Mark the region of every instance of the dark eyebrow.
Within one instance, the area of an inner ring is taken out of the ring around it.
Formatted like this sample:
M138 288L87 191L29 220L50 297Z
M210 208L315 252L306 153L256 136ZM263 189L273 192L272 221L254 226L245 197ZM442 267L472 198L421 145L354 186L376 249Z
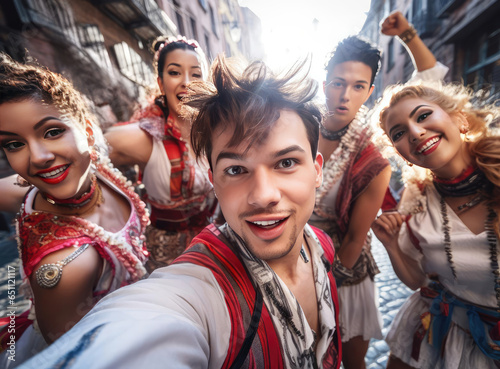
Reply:
M289 147L288 147L277 152L273 155L275 158L280 157L294 151L305 152L305 150L301 147L297 145L293 145Z
M56 120L60 121L60 119L56 117L49 116L44 118L38 122L33 126L33 130L37 130L42 126L49 120ZM0 131L1 136L2 135L13 136L17 136L17 134L5 131Z
M215 164L217 164L219 160L225 159L242 160L243 158L243 156L239 154L229 152L225 152L223 151L221 152L220 152L216 159Z
M337 77L336 76L331 79L330 83L334 81L335 80L339 80L343 82L347 81L343 78L339 77ZM360 80L353 82L356 83L369 84L369 82L364 80Z
M179 67L180 69L181 65L177 63L171 63L167 65L167 67L172 66ZM190 67L193 69L200 69L202 68L198 65L195 65Z
M416 107L410 112L409 116L411 119L414 114L415 114L418 109L424 106L429 106L427 105L419 105Z
M215 163L216 165L219 161L223 159L244 160L244 155L239 154L230 152L223 151L221 152L220 152L216 159ZM293 145L291 146L283 149L276 152L272 155L273 158L277 158L285 155L291 152L296 151L302 152L305 153L304 149L298 145Z

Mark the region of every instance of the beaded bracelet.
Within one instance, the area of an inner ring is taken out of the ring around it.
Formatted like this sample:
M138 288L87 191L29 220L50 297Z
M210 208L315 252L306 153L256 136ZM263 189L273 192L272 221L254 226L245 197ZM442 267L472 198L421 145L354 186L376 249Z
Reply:
M417 35L417 31L416 30L412 24L410 24L410 27L399 35L398 37L405 43L407 44Z

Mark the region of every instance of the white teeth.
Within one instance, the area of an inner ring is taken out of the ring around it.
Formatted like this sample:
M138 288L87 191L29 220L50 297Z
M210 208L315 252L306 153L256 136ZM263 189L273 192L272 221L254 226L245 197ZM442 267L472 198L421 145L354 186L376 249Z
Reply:
M419 153L421 153L425 151L431 147L433 145L441 139L439 137L435 137L426 143L419 151Z
M63 166L65 167L62 167L53 171L46 173L40 173L39 176L43 178L49 178L54 176L64 171L67 167L68 166Z
M256 221L251 223L253 223L260 226L267 226L275 224L279 222L281 220L274 220L272 221Z

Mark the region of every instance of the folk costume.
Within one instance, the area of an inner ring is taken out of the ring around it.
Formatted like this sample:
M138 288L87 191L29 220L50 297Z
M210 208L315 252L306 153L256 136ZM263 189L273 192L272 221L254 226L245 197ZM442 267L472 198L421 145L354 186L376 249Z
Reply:
M150 255L147 266L150 272L155 269L169 264L186 249L193 237L209 224L214 213L217 203L207 174L208 166L199 163L190 156L187 144L182 138L179 129L175 126L172 117L166 118L158 100L133 116L131 122L137 122L141 128L151 137L153 144L153 150L142 175L142 181L146 189L147 194L145 200L150 206L151 214L151 222L146 231L147 246Z
M39 330L36 319L36 306L30 284L30 280L35 268L45 256L65 248L75 248L74 252L59 263L45 264L39 267L35 275L37 283L44 288L51 288L57 285L66 265L75 259L89 247L94 247L103 260L102 272L93 293L95 303L111 292L126 285L136 282L146 274L144 265L147 259L147 251L143 244L145 228L149 221L145 205L139 198L125 178L107 165L98 164L94 175L101 181L126 198L130 205L130 216L124 227L116 232L107 231L98 225L78 216L65 216L34 210L33 206L37 193L43 196L36 187L31 188L27 194L16 220L19 253L22 261L21 275L23 280L20 290L31 302L31 308L16 318L15 331L16 340L15 351L15 361L9 360L7 351L11 333L8 332L8 326L0 332L1 348L3 352L0 356L0 368L10 368L18 365L48 346ZM0 320L0 325L9 325L9 318Z
M404 214L413 214L400 229L399 244L401 250L419 263L423 271L429 278L427 286L414 293L404 304L395 318L386 339L392 354L415 368L497 368L494 362L500 360L500 271L498 265L498 240L493 230L491 222L495 214L491 210L485 225L486 230L476 235L465 225L454 211L444 200L431 181L420 183L410 183L405 191L410 193L404 196L400 208Z
M365 117L368 109L363 106L349 125L345 134L341 137L339 145L325 163L323 168L324 178L323 183L317 192L315 209L309 223L325 231L332 239L337 250L348 230L351 210L354 203L372 181L389 163L380 153L371 140L372 131L365 121ZM370 250L371 237L368 233L360 256L352 269L345 268L337 257L334 263L334 273L337 281L339 297L341 303L340 320L342 341L346 342L352 338L361 335L365 341L374 338L381 339L381 318L378 308L374 277L379 272Z
M369 185L372 181L389 163L371 141L372 131L365 119L369 109L362 106L351 123L339 133L339 145L325 162L323 170L324 176L323 184L317 191L315 209L309 223L325 231L332 239L336 248L340 248L343 239L348 230L350 214L355 201ZM337 281L340 305L340 319L342 342L346 342L357 336L362 336L365 341L373 338L382 339L382 320L378 307L378 295L374 281L374 276L379 272L370 250L371 246L371 233L368 232L362 251L358 260L352 269L345 268L337 257L334 266L335 276ZM424 71L414 72L410 80L442 80L449 69L438 61L435 66Z
M26 368L33 368L40 362L49 367L70 363L72 368L133 368L139 366L153 368L166 361L170 367L213 368L339 368L341 359L336 286L331 268L335 252L330 239L322 231L306 225L304 235L311 252L321 332L313 332L299 304L288 288L266 263L252 255L243 242L226 224L218 228L214 225L207 226L193 241L190 248L169 267L157 270L147 279L120 290L104 299L60 341L64 343L57 348L50 347L27 364Z

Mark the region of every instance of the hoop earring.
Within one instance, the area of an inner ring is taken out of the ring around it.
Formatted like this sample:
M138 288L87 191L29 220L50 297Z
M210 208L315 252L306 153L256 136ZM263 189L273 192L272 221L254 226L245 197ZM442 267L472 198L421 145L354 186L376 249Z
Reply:
M16 182L14 182L14 185L21 187L28 187L32 185L25 179L19 175L18 175L16 179Z

